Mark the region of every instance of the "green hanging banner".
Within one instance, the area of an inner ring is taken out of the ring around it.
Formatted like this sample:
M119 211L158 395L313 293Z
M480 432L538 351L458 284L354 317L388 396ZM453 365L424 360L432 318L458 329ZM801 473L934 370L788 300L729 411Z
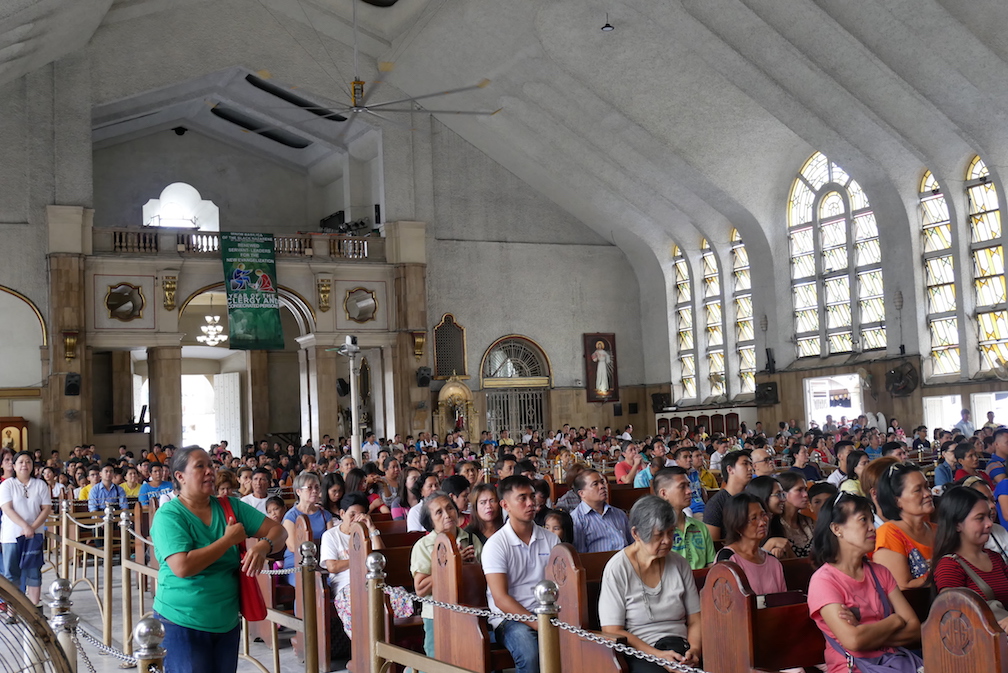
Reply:
M229 328L228 348L240 350L282 350L284 346L277 290L274 238L272 234L221 232L220 239L228 306Z

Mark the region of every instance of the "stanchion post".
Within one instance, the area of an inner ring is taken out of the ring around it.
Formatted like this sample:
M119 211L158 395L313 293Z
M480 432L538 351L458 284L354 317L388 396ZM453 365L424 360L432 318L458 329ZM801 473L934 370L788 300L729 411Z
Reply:
M299 570L301 574L303 602L302 608L304 632L303 637L306 673L315 673L319 670L318 627L318 615L316 603L316 592L315 573L317 566L317 548L315 542L307 541L300 545L301 561Z
M112 524L114 519L112 504L106 504L103 520L104 524L103 583L103 630L103 644L112 647L112 613L111 604L113 600L113 589L112 585L113 567L112 563L113 549L113 539Z
M165 634L164 626L157 618L147 617L138 622L133 634L133 640L136 644L137 673L147 673L153 671L163 671L166 650L161 647Z
M61 556L60 560L61 570L60 575L64 578L69 578L69 546L67 542L70 533L69 526L69 518L70 504L69 500L63 500L60 506L61 512Z
M384 595L381 586L385 580L386 558L379 552L371 552L366 559L367 574L369 635L371 639L366 648L371 656L370 673L381 673L385 661L377 655L375 646L377 642L383 642L386 636L385 631L385 614Z
M132 654L133 648L130 636L133 629L132 602L132 587L131 574L126 562L128 555L126 551L129 547L129 537L130 513L128 509L120 513L121 567L122 619L123 651L127 654Z
M77 672L77 652L73 638L80 619L71 611L72 602L69 600L72 593L72 586L68 579L58 578L49 585L49 593L52 599L48 604L51 610L50 624L73 672Z
M541 673L561 673L560 649L559 644L559 628L553 625L551 620L557 617L558 613L556 602L558 595L558 589L555 583L550 580L542 580L534 587L534 594L538 603L535 612L538 617L538 639Z

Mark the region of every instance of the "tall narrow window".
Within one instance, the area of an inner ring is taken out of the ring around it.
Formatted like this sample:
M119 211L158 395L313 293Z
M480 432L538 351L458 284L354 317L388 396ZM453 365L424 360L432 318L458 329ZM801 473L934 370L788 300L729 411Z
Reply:
M706 340L706 355L712 395L723 395L725 391L725 369L723 319L723 308L719 268L716 257L707 240L703 239L701 243L701 260L703 276L703 300Z
M742 393L751 393L755 391L755 373L756 367L752 296L749 258L746 248L738 231L733 228L731 236L732 266L733 286L732 291L735 310L735 327L736 347L739 359L739 367L740 389Z
M966 174L966 193L968 202L976 309L979 331L979 344L983 362L982 369L987 370L994 366L1008 361L1008 308L1004 272L1003 236L997 190L982 159L978 155L971 163Z
M789 200L789 236L797 355L804 357L886 348L886 341L881 254L875 217L863 189L841 168L818 151L805 164L794 182Z
M960 372L960 356L953 255L952 250L952 231L947 203L939 184L930 171L926 171L920 186L920 209L922 224L923 256L930 344L933 372L937 375L953 374Z
M694 328L692 295L689 271L685 258L677 245L672 249L676 289L676 319L678 354L681 370L681 382L684 399L692 399L697 397L696 365L696 349L694 335Z

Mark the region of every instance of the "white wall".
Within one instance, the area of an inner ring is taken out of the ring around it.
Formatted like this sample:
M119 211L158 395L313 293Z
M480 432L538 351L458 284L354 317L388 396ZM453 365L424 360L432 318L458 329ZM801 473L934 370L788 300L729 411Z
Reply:
M40 349L42 345L42 329L37 317L27 303L11 294L0 291L0 343L4 346L0 358L0 388L11 387L32 387L40 385L43 378Z
M625 385L644 383L639 291L636 276L622 251L606 241L444 126L434 123L433 154L435 218L428 230L428 309L432 328L447 311L467 330L469 386L478 387L479 364L485 350L499 337L514 332L530 337L545 349L553 367L554 384L559 387L575 386L575 379L584 379L582 332L612 332L616 334L620 384Z

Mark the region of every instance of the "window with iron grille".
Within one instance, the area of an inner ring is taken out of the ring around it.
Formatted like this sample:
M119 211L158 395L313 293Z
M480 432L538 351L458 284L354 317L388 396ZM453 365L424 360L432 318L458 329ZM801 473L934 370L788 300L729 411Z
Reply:
M468 378L466 350L465 328L458 324L452 314L446 313L433 331L434 337L434 378L439 379L446 379L454 375L464 378Z

